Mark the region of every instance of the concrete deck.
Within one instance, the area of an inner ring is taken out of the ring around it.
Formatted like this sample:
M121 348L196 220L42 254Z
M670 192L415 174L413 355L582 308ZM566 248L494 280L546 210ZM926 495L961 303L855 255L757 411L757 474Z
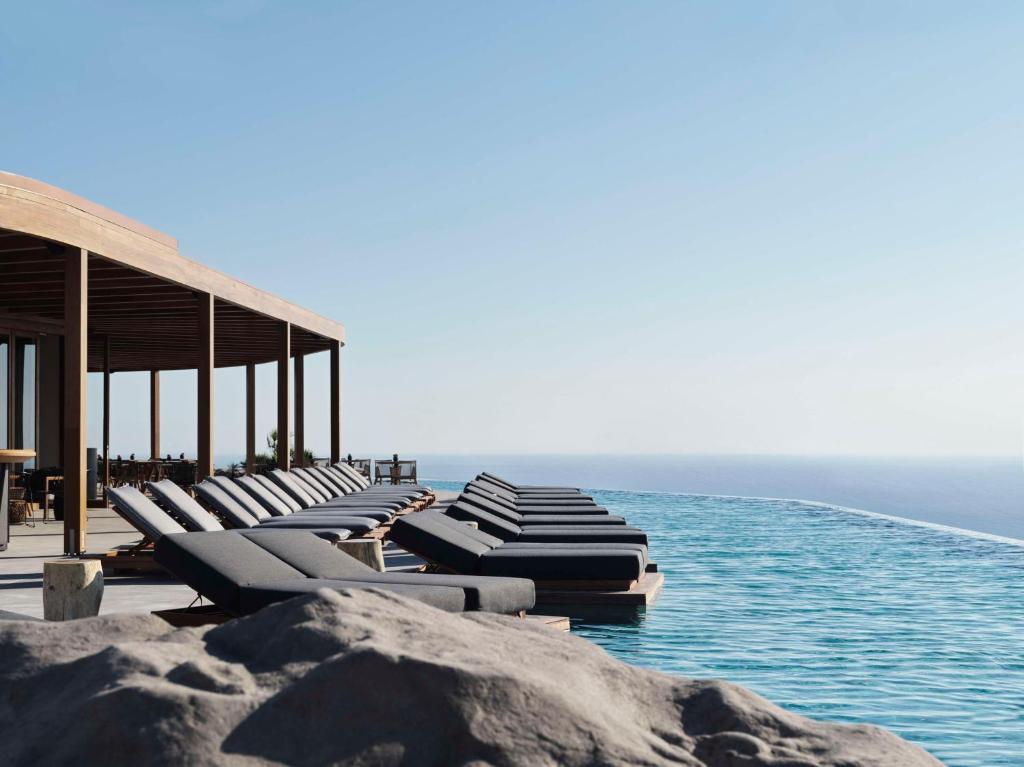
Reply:
M63 540L63 523L59 521L41 522L41 514L37 514L36 526L18 525L11 527L11 541L7 551L0 553L0 610L41 618L43 614L42 592L43 562L62 558ZM154 574L150 575L109 575L105 577L105 587L100 613L138 612L185 607L197 596L194 591L169 576ZM87 543L90 554L104 551L140 540L141 535L110 509L90 509ZM423 561L388 542L384 551L386 567L390 570L416 569ZM437 491L438 503L442 505L453 500L456 494Z

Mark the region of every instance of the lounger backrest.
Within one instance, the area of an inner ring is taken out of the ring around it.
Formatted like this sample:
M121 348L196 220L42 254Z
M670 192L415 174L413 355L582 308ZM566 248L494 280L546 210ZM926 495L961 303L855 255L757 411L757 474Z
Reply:
M326 493L314 485L312 482L302 475L297 473L294 469L287 472L287 476L314 500L314 505L322 503L326 501L330 498Z
M148 482L147 486L149 490L157 499L160 504L170 511L172 515L179 519L187 530L195 532L205 532L222 531L223 527L214 516L171 480L167 479L157 482Z
M336 465L327 467L326 471L328 471L347 487L349 493L360 493L370 486L354 479L349 473L340 469ZM361 478L365 480L366 476Z
M502 507L513 512L517 511L516 504L502 497L486 491L475 485L467 485L464 491L464 494L474 495L485 499Z
M500 547L504 542L500 537L494 536L484 531L465 524L465 523L448 516L440 512L436 512L433 517L438 523L444 526L470 538L475 541L492 549Z
M479 529L504 541L515 541L522 532L519 526L500 517L472 506L463 502L456 502L449 506L444 513L451 518L465 522L475 522L479 524Z
M492 547L478 541L438 521L439 513L426 511L397 518L391 529L390 538L399 545L431 561L461 573L472 574L478 571L480 557Z
M499 477L488 472L481 472L476 478L491 482L504 488L509 491L516 492L517 486Z
M517 525L521 525L523 517L519 513L512 511L497 503L493 499L482 496L476 493L471 492L461 494L457 500L482 509L510 522Z
M333 486L329 485L321 478L314 473L304 468L294 468L291 473L297 476L324 495L326 501L338 496L338 492Z
M273 481L267 475L257 475L253 478L263 487L283 504L288 508L288 513L294 513L302 510L303 506L281 487L278 483Z
M196 493L202 500L213 508L222 518L226 519L232 528L251 528L259 525L259 521L249 513L219 486L207 480L195 486Z
M274 516L269 512L250 494L228 477L224 476L211 476L206 480L219 487L239 504L252 516L260 522L269 519Z
M371 482L366 477L352 467L343 462L334 465L334 467L346 476L359 487L364 489L371 486Z
M379 575L377 571L339 550L330 543L308 532L299 530L252 530L239 533L302 573L307 577L331 579L356 578L370 574Z
M317 504L317 500L304 489L300 483L296 479L280 469L274 469L267 476L298 503L302 509L307 509Z
M350 478L347 474L332 466L325 469L343 486L346 488L346 494L351 494L361 492L365 489L361 484L358 484Z
M465 486L467 490L474 489L483 494L492 495L505 501L514 506L518 499L517 495L509 492L489 482L477 480L473 480Z
M240 588L253 583L305 579L305 575L236 531L223 531L217 532L164 535L157 544L154 557L160 565L221 608L233 614L240 614Z
M252 476L246 476L235 479L235 484L262 506L267 513L274 517L283 516L292 513L292 509L274 493Z
M343 496L347 495L352 491L341 481L339 477L328 471L323 467L311 467L309 470L318 476L321 482L332 488L336 496Z
M167 535L187 532L184 528L137 489L131 486L107 487L108 497L117 512L148 539L155 542Z

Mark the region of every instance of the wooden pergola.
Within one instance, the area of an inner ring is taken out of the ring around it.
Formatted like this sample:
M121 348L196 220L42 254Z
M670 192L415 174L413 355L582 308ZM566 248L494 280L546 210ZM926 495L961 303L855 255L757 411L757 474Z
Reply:
M276 361L278 389L278 463L288 469L290 446L300 462L305 448L303 417L304 355L325 351L330 352L330 460L340 460L340 354L346 335L342 325L179 255L177 240L108 209L50 185L0 171L0 328L62 337L61 451L65 480L65 552L82 553L86 546L86 372L104 373L103 455L109 457L109 375L116 371L150 371L151 458L159 459L159 412L160 370L197 369L198 375L197 459L200 478L213 473L213 368L246 366L247 469L251 470L256 447L255 422L255 365ZM294 423L291 416L288 365L294 359Z

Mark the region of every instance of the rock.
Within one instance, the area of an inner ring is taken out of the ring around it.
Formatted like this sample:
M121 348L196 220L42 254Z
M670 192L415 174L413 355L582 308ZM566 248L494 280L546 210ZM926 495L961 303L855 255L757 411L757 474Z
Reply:
M153 616L117 615L60 623L0 622L0 718L5 764L139 764L451 765L707 765L711 767L916 766L940 764L923 750L879 728L820 723L789 713L739 686L680 678L623 664L585 640L513 618L484 614L453 615L382 591L354 590L301 597L217 627L175 629Z

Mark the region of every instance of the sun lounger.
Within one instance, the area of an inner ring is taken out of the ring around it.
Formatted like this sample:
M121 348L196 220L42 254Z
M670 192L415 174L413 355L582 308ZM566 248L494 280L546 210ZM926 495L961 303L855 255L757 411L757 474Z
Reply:
M597 505L590 496L571 494L556 494L532 496L526 496L518 495L485 481L473 480L465 485L465 490L496 497L516 506L588 506L592 507Z
M616 543L647 544L647 535L636 527L591 525L561 526L550 525L530 526L525 519L523 527L464 502L458 501L448 506L443 513L459 521L477 523L480 530L499 538L506 542L561 543Z
M519 506L493 494L483 493L470 485L461 495L480 499L499 506L513 512L523 514L574 514L603 515L609 513L605 507L594 505L535 505Z
M478 475L478 479L484 479L516 493L549 492L574 493L580 493L579 488L560 486L549 486L517 485L488 472L482 472Z
M401 547L438 565L458 573L508 576L529 578L548 587L556 583L565 588L607 590L630 589L644 573L647 565L646 554L639 551L616 549L611 546L576 546L567 549L538 546L505 546L501 539L470 527L436 511L427 511L397 519L391 529L391 539Z
M268 474L269 479L305 511L323 511L336 508L357 509L384 515L378 521L388 521L394 513L404 507L401 502L385 499L375 502L365 502L345 497L334 499L327 499L323 494L311 487L300 477L276 468Z
M235 501L221 488L207 480L196 486L196 493L206 502L234 529L306 529L332 541L348 539L354 532L363 533L373 529L365 519L353 517L319 517L314 519L304 518L298 515L260 520ZM224 527L216 517L169 479L147 483L149 490L165 509L175 516L189 532L206 532L221 531Z
M242 531L234 533L214 532L163 536L157 545L156 558L158 563L224 610L234 615L250 614L268 604L320 589L376 588L401 594L449 611L477 609L514 613L531 608L534 602L532 584L504 578L464 578L404 573L400 574L378 573L312 536L298 531L262 532Z
M534 513L526 514L512 510L494 501L472 493L464 493L457 499L461 502L474 506L520 526L555 525L625 525L624 517L608 514L606 510L596 513L580 513L569 511L565 512L561 511L552 514L544 513Z
M155 543L166 534L185 533L186 529L154 504L143 493L133 486L127 485L119 487L107 487L107 495L114 509L118 514L143 535L146 542Z

